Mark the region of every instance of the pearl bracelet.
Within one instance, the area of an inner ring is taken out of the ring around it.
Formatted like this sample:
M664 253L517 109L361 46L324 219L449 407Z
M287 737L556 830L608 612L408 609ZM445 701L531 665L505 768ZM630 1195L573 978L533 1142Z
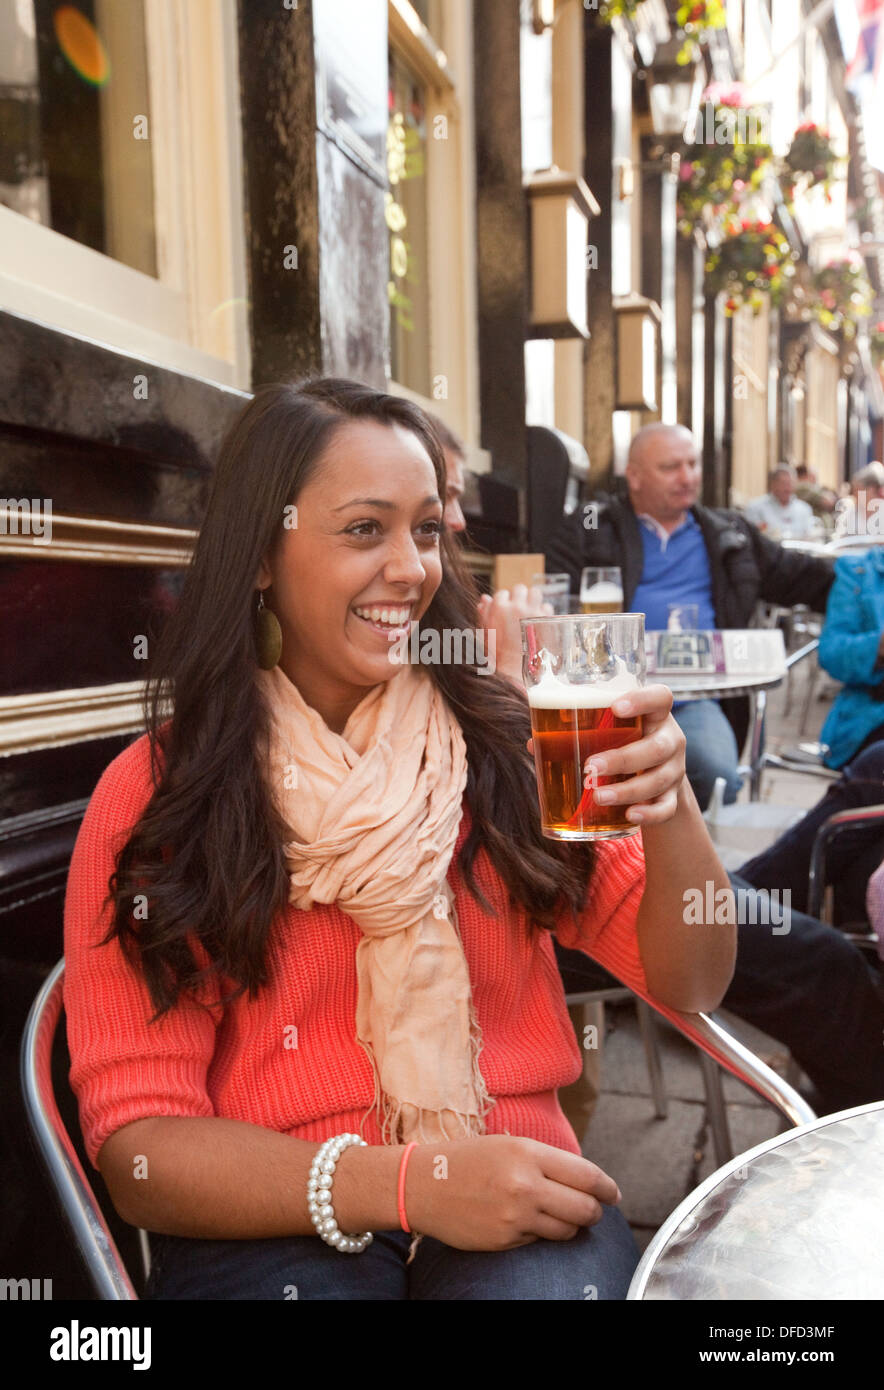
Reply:
M366 1141L354 1134L344 1133L326 1141L315 1155L311 1165L307 1187L308 1208L314 1228L323 1241L344 1253L361 1253L373 1239L372 1232L365 1232L359 1235L347 1235L339 1230L332 1203L332 1189L334 1172L338 1161L345 1148L353 1145L366 1146Z

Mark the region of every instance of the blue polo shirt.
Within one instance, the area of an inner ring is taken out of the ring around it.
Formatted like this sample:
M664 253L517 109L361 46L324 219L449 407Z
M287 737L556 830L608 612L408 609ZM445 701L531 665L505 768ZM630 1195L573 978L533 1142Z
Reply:
M646 613L645 628L652 630L666 630L668 623L668 605L693 603L698 605L698 626L700 630L712 630L716 627L709 562L701 528L689 512L684 522L669 535L651 518L645 515L638 516L644 555L642 576L631 603L632 611Z

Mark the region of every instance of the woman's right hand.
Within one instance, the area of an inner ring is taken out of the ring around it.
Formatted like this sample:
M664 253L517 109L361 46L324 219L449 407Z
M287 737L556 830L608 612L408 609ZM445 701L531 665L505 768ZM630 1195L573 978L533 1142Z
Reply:
M504 1135L487 1135L455 1142L419 1145L410 1156L406 1177L405 1210L412 1230L429 1235L459 1250L493 1251L514 1248L541 1239L570 1240L581 1227L594 1225L603 1217L602 1204L616 1204L622 1197L614 1180L584 1157L531 1139Z

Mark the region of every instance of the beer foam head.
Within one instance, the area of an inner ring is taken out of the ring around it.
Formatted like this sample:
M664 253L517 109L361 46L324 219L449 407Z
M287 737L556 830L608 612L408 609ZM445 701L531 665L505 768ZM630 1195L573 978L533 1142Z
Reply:
M596 681L573 683L559 679L545 663L541 680L527 688L529 707L547 709L604 708L610 706L619 697L640 688L638 678L626 668L625 661L615 656L616 670L610 678Z
M617 585L606 581L593 584L590 588L583 591L581 599L585 602L593 602L606 603L623 601L623 590Z

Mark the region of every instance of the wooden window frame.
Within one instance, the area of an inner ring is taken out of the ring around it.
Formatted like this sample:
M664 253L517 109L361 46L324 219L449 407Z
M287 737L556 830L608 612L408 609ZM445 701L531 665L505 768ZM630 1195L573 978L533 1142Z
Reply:
M474 177L471 122L472 4L467 0L442 11L446 31L435 39L406 0L388 0L388 36L390 45L425 85L427 97L427 170L430 381L441 375L447 378L448 398L427 398L390 376L387 389L442 417L467 443L468 465L476 471L487 471L487 456L471 443L478 435L478 381L477 312L475 277L475 211L471 194ZM438 115L446 117L448 139L433 140L433 122Z

